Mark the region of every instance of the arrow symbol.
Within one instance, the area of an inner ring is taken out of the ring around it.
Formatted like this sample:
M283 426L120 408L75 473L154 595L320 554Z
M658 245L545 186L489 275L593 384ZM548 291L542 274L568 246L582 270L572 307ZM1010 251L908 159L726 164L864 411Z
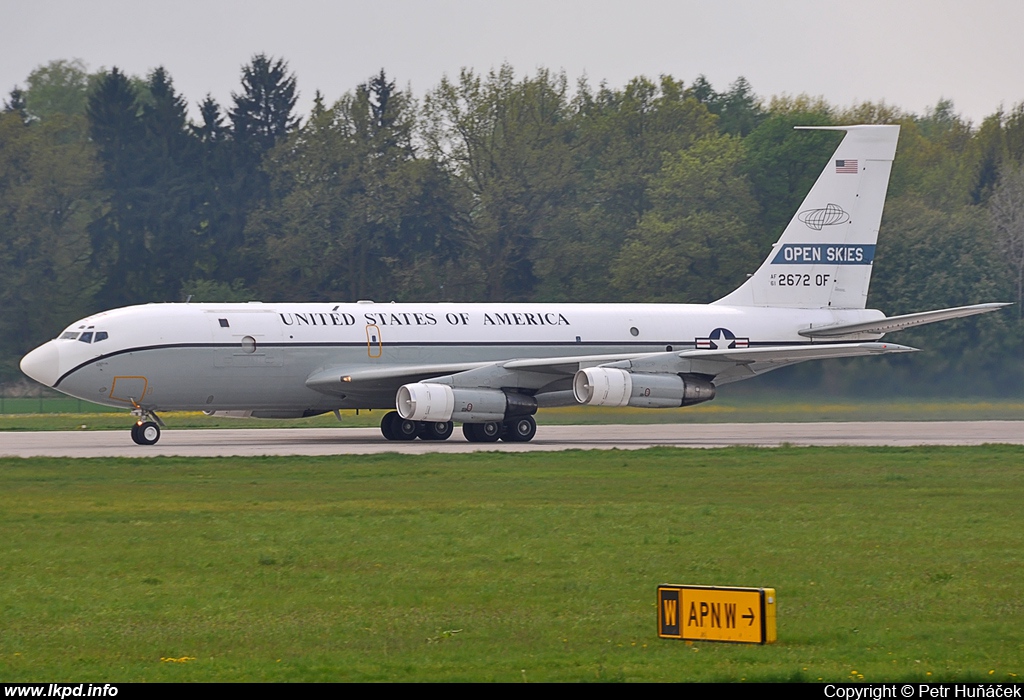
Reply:
M748 607L748 614L741 615L742 619L749 619L748 626L750 626L754 623L755 616L752 608Z

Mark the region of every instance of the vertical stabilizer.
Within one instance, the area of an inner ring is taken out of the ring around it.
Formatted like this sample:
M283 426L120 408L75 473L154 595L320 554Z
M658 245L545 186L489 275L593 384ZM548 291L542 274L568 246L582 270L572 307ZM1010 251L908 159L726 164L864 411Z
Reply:
M714 303L726 305L808 308L863 309L866 303L878 231L899 133L899 125L859 125L842 127L796 127L806 129L845 130L846 135L764 263L741 287Z

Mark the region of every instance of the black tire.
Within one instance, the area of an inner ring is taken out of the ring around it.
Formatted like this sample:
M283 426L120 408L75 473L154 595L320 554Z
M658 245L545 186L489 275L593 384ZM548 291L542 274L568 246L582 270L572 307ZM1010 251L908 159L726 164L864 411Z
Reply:
M148 421L136 426L133 430L133 438L139 445L153 445L157 443L160 437L161 432L159 426L154 422Z
M396 411L391 411L383 416L380 425L380 429L383 436L388 440L396 440L393 427L395 418L401 418Z
M430 440L443 441L448 439L453 433L454 429L454 425L452 421L446 422L425 422L421 423L419 437L424 440Z
M467 423L463 424L463 432L468 442L496 442L501 437L502 431L502 424L497 422L488 422L486 423Z
M400 441L408 441L413 440L419 435L419 426L418 422L401 418L397 413L391 425L391 429L394 436L392 439Z
M132 441L139 445L143 444L140 440L139 430L141 426L138 422L132 425L131 432Z
M526 416L506 421L504 425L505 429L503 432L502 439L509 442L529 442L535 436L537 428L536 422L532 416Z

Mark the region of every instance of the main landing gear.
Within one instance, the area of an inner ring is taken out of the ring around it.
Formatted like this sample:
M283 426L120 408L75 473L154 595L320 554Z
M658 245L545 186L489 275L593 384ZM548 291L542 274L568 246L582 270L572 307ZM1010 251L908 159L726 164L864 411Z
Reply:
M160 438L161 432L162 421L154 412L142 409L137 409L132 412L137 418L136 422L131 429L131 436L134 442L139 445L155 445Z
M502 422L470 423L463 424L463 433L468 442L496 442L500 439L511 442L528 442L535 436L537 427L533 416L522 416ZM413 421L402 418L395 410L386 414L381 421L381 432L386 439L400 441L414 440L418 437L423 440L446 440L453 434L453 421L441 422Z

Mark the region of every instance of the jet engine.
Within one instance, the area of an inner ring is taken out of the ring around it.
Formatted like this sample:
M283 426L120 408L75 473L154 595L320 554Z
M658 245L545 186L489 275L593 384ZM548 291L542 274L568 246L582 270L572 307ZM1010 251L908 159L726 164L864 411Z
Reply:
M435 383L414 383L400 386L396 398L396 408L402 419L419 421L440 422L451 420L467 423L503 421L515 416L527 416L537 412L537 400L531 396L494 389L463 389Z
M713 399L716 391L715 386L708 380L692 375L681 375L662 373L632 373L621 369L593 367L580 370L574 375L573 390L576 400L581 404L601 406L628 406L652 408L670 408L692 405Z

